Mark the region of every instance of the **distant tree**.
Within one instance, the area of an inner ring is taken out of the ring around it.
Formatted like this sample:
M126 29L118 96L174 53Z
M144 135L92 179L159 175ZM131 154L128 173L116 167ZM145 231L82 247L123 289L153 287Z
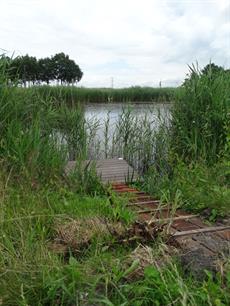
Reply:
M56 80L61 82L61 84L66 83L68 84L78 82L80 81L83 75L83 74L79 67L74 61L70 59L68 55L66 55L63 53L57 53L52 59L54 63L54 67L55 75Z
M5 70L7 71L8 75L9 82L17 82L22 84L25 86L37 83L40 84L45 82L47 85L51 82L55 80L59 81L63 84L73 84L80 81L83 75L82 71L77 64L66 55L63 53L59 53L54 56L50 58L49 57L40 59L38 60L34 57L27 55L23 56L19 56L13 59L5 56L5 55L0 56L0 65L4 63Z
M213 63L209 63L201 70L200 71L197 65L197 67L193 66L195 65L189 66L190 72L185 79L182 85L183 86L190 83L193 80L202 76L202 75L207 76L210 78L210 81L214 80L220 73L225 72L228 70L224 70L224 68Z
M224 71L224 68L213 63L210 63L206 65L201 71L202 74L211 76L212 74L212 76Z
M83 75L83 74L78 65L77 66L73 60L69 60L67 64L66 62L66 73L65 80L67 83L68 84L72 83L73 84L80 81Z
M21 57L17 57L13 59L12 59L10 63L9 73L10 77L10 80L13 82L17 82L21 83L21 79L22 75L21 70Z
M33 85L37 80L38 70L38 65L36 57L32 57L28 55L23 56L17 57L12 60L10 64L10 73L12 81L13 81L17 80L26 86L26 84L31 84L32 81Z
M45 82L46 82L47 85L52 81L55 79L54 65L54 61L50 58L46 57L48 58L43 58L38 60L38 74L37 79L38 83Z

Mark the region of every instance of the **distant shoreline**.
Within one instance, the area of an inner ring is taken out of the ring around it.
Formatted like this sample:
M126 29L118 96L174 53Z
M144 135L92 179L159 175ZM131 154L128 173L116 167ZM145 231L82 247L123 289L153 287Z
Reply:
M61 100L71 104L80 102L89 103L126 103L130 102L135 103L149 103L166 102L171 103L174 99L174 94L180 89L175 87L176 88L167 87L163 88L143 87L117 88L89 88L69 86L53 86L44 85L40 86L34 86L26 88L18 88L19 93L24 91L33 92L39 93L40 96L49 97L59 101Z

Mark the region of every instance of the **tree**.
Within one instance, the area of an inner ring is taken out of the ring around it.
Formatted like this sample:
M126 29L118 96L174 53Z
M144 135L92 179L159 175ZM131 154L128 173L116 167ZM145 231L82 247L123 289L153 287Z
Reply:
M224 68L213 63L208 63L201 71L198 66L197 64L197 67L193 65L191 66L189 66L189 73L185 79L182 85L182 86L186 86L186 84L189 84L192 80L196 81L196 79L201 77L202 76L207 76L210 80L211 82L222 73L227 73L228 70L224 70Z
M37 79L39 83L42 82L46 82L48 86L48 84L55 79L54 67L54 63L52 59L47 57L48 58L39 59L38 62L38 77Z
M4 60L4 64L8 74L9 82L18 82L25 85L23 86L39 83L39 84L44 82L48 85L52 81L56 80L62 84L73 84L80 81L83 75L82 71L77 64L66 55L63 53L59 53L54 56L50 58L48 57L37 60L36 57L32 57L28 55L23 56L19 56L13 59L2 55L0 58L3 64L3 58Z
M10 73L12 81L18 80L20 82L26 86L27 82L30 84L32 81L33 85L37 80L38 70L38 65L36 57L32 57L28 55L24 55L26 56L22 56L14 58L11 62L10 67Z
M54 63L54 72L56 80L61 81L61 84L66 83L68 84L78 82L80 81L83 75L83 74L79 67L74 61L70 59L68 55L66 55L63 53L57 53L52 59Z
M202 74L210 76L217 75L219 73L224 71L224 68L213 63L210 63L206 65L201 71Z

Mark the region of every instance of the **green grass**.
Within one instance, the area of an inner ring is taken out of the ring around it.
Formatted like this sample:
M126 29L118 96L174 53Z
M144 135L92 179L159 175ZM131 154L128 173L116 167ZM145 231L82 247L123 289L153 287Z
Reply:
M171 102L173 96L177 89L175 88L163 88L141 87L134 87L117 89L107 88L90 88L66 86L38 86L40 87L26 88L18 88L18 93L24 95L24 91L36 90L41 96L46 97L50 97L54 98L57 102L64 101L68 103L69 105L73 105L79 102L101 103L118 102L162 102Z
M112 248L107 247L111 242L111 238L105 237L97 238L89 247L77 257L70 253L67 258L60 254L56 254L49 246L55 235L55 224L65 223L75 219L99 217L106 217L110 220L114 220L115 214L107 197L100 196L94 197L80 196L67 188L58 188L54 190L50 190L49 186L35 191L25 186L18 187L10 186L6 187L6 183L2 178L1 183L1 217L0 221L1 233L0 244L1 248L0 259L0 296L2 305L131 305L166 305L170 304L181 305L228 305L230 301L230 274L226 271L227 280L220 275L215 279L209 273L203 281L198 281L185 274L173 258L159 269L152 265L146 266L143 272L143 276L136 277L131 275L140 264L139 259L129 257L134 248L116 245ZM155 242L150 249L156 261L159 260L161 244ZM119 219L127 221L127 212L120 210Z
M229 114L230 108L230 74L223 71L215 73L211 71L208 75L202 73L197 69L192 67L190 71L190 78L185 83L184 87L177 91L177 96L172 108L172 146L174 151L179 157L185 161L197 161L201 160L210 164L215 163L224 153L230 122Z
M67 254L57 253L52 247L57 235L57 226L77 220L85 224L87 219L99 218L114 222L120 221L127 225L136 218L125 206L126 200L119 199L114 195L108 196L108 189L103 187L95 174L95 168L90 171L79 166L69 177L64 174L64 166L70 155L80 160L86 158L90 139L86 136L87 124L83 117L82 109L77 105L71 108L66 106L66 101L78 101L78 89L74 89L76 96L72 98L72 91L68 88L37 88L23 89L7 85L3 62L1 60L0 73L0 169L0 305L131 305L230 305L230 277L229 258L225 258L224 273L212 276L208 271L206 278L200 280L184 272L178 259L173 257L165 261L163 241L154 241L148 245L151 260L143 267L140 258L133 256L134 246L114 243L114 237L109 233L99 235L95 233L88 246L77 251L69 245ZM197 91L185 91L180 101L184 113L180 115L178 103L172 118L173 133L170 132L169 125L162 124L158 131L153 130L147 118L139 120L133 116L129 108L125 109L121 115L117 124L115 144L123 155L146 174L143 188L156 195L163 196L165 200L172 200L190 209L198 209L209 207L221 213L227 211L229 203L229 126L223 113L219 116L225 121L221 123L216 112L224 109L226 92L222 93L221 105L214 104L218 90L211 86L212 91L205 103L215 108L210 116L207 107L208 124L201 127L208 126L216 142L212 147L208 132L200 145L201 133L193 139L193 131L197 131L197 126L189 133L190 113L199 115L200 102L209 93L208 89L201 88L205 83L198 78L193 88L202 92L195 108L191 103L195 103ZM135 88L125 96L123 90L123 101L130 98L133 90L133 94L140 93L135 99L146 98L141 89ZM104 148L109 157L108 134L105 126ZM106 92L104 100L108 99L108 91L99 92L96 102L101 101L101 96ZM217 131L213 128L216 119L221 129ZM83 101L91 101L85 92ZM178 147L172 146L172 134ZM87 227L82 238L93 228ZM207 152L211 153L212 158L204 158ZM142 267L142 275L135 270ZM154 265L161 260L162 267ZM62 101L65 90L67 97ZM178 128L183 126L183 134ZM221 138L221 142L216 138L219 134ZM218 151L218 158L213 158ZM202 108L202 113L203 119L205 113ZM184 105L189 109L186 113ZM92 92L94 99L96 94ZM121 98L117 95L117 101Z
M162 199L170 202L175 201L179 203L183 208L194 211L201 211L207 208L210 212L209 219L224 215L229 215L230 201L230 194L229 192L230 180L229 130L230 124L229 116L230 106L230 79L229 75L223 71L213 74L211 69L208 75L201 73L199 70L192 67L190 72L190 76L181 89L177 91L174 103L171 109L171 119L169 127L166 130L164 124L159 132L160 138L162 131L166 137L164 142L163 151L161 150L157 160L149 170L145 173L145 179L142 186L149 192L162 198ZM161 148L163 141L161 139L157 148Z
M17 305L36 304L43 303L48 296L49 292L53 288L47 288L47 297L44 297L44 301L38 301L41 297L43 289L47 286L46 278L50 278L50 272L53 278L57 277L56 272L61 268L62 274L69 269L63 256L59 256L49 249L49 242L53 239L55 224L68 222L72 220L86 217L91 218L96 216L111 219L118 218L125 221L132 217L118 204L116 217L107 197L103 196L88 197L77 193L64 187L59 187L50 191L50 186L35 190L27 187L23 185L19 187L11 186L6 187L6 183L1 180L1 217L0 221L1 233L0 243L1 249L0 259L1 265L0 295L4 305ZM73 270L68 272L74 274L74 266ZM71 284L67 284L70 290ZM55 295L58 296L58 288ZM60 281L56 279L52 281Z
M209 220L214 222L216 217L221 217L229 215L230 201L230 180L229 178L230 168L227 162L222 161L214 166L208 166L203 163L190 163L189 166L182 162L178 162L176 166L174 165L171 175L157 173L156 169L149 169L149 171L146 175L142 187L148 192L162 199L162 201L175 202L181 207L187 210L197 212L201 212L208 209L206 216L211 219Z

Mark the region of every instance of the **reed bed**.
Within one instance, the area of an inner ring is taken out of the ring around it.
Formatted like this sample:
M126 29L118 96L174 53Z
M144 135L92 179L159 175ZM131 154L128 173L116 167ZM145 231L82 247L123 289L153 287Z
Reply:
M229 173L230 145L229 141L230 133L230 76L229 71L220 70L219 72L212 71L211 66L208 74L201 71L196 67L192 66L188 77L183 86L177 91L175 99L171 109L171 116L170 127L168 137L168 143L169 149L166 158L166 167L160 168L152 167L145 177L144 185L146 190L156 195L161 196L166 200L171 202L176 201L186 209L198 211L209 211L208 216L212 221L219 216L229 215L230 199L230 180Z
M230 74L224 70L217 73L210 68L209 74L202 73L197 67L193 66L190 69L190 78L185 82L183 87L176 92L176 97L172 109L172 129L173 149L177 155L185 161L197 161L201 160L211 164L215 163L225 153L227 142L227 138L229 137L230 115Z
M43 97L51 97L58 101L64 101L68 103L68 105L73 105L79 102L99 103L120 102L161 102L159 101L167 102L171 102L176 91L176 88L164 88L142 87L134 87L117 89L107 88L90 88L67 86L37 86L39 87L27 88L19 88L18 91L24 93L24 91L32 91L36 90Z

